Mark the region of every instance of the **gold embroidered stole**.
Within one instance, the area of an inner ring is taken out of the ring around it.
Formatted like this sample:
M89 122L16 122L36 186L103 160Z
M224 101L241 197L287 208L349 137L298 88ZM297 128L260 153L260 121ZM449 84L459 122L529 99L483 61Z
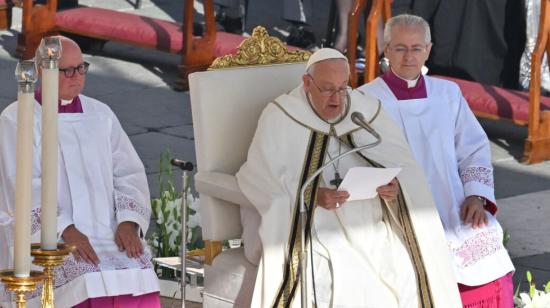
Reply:
M300 194L301 188L309 177L321 167L323 163L328 142L328 135L314 131L311 132L303 167L294 205L294 213L287 248L287 258L285 261L283 277L280 287L272 307L276 308L285 307L290 307L294 298L301 274L299 266L299 257L301 253L301 237L300 204ZM304 196L304 201L307 211L306 230L310 230L316 201L316 195L319 182L319 176L306 188ZM310 231L306 236L306 241L305 245L308 245L311 236Z
M408 251L415 270L419 300L419 308L433 308L434 304L429 285L428 278L424 263L413 225L411 220L410 213L404 198L402 189L399 183L399 192L396 204L395 205L397 209L397 217L395 217L389 213L389 217L398 219L397 223L400 227L404 242ZM340 141L352 148L356 148L352 135L349 132L348 134L340 137ZM355 152L371 166L381 168L385 168L382 165L369 159L359 152ZM381 202L386 205L385 212L391 212L390 204L388 204L381 198Z

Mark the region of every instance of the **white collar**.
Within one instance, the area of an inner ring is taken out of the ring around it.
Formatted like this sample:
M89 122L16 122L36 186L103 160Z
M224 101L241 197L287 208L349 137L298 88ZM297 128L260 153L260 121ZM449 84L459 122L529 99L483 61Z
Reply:
M412 88L415 87L419 79L421 74L419 74L416 78L412 80L406 79L400 76L390 67L390 68L395 76L396 76L400 79L406 82L408 88Z
M61 99L61 105L64 106L68 105L72 103L74 99L68 100Z

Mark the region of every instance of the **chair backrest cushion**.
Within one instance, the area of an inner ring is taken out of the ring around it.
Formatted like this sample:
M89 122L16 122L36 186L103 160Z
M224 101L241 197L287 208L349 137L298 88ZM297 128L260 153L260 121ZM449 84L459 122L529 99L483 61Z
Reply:
M257 126L257 122L262 111L266 105L280 95L293 89L301 83L301 78L305 70L305 63L294 63L292 64L265 65L242 67L193 73L189 78L195 145L198 172L220 172L234 175L246 160L248 149ZM201 216L203 223L203 238L211 240L218 240L230 238L240 231L239 208L213 199L200 197Z

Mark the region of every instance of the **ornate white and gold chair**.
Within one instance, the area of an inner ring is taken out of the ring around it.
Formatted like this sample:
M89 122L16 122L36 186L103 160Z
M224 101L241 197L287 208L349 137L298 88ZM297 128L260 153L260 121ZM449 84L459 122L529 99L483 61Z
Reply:
M283 93L287 92L299 85L309 53L302 51L290 51L276 38L268 36L265 28L257 27L254 31L252 37L243 42L236 54L216 59L208 71L190 74L190 91L198 172L195 177L195 185L200 197L203 238L206 242L205 281L203 302L204 307L248 307L253 290L256 274L256 267L245 259L242 247L222 251L221 241L230 239L241 238L240 206L252 206L241 192L234 176L246 159L248 150L261 112L267 104Z

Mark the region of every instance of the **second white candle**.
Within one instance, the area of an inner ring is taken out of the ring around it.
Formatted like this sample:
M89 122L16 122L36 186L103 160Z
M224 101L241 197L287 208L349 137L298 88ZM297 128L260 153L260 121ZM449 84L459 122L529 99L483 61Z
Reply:
M57 205L58 151L58 100L59 72L58 68L46 68L42 67L42 146L41 169L42 174L41 189L41 248L45 250L53 250L57 249Z

